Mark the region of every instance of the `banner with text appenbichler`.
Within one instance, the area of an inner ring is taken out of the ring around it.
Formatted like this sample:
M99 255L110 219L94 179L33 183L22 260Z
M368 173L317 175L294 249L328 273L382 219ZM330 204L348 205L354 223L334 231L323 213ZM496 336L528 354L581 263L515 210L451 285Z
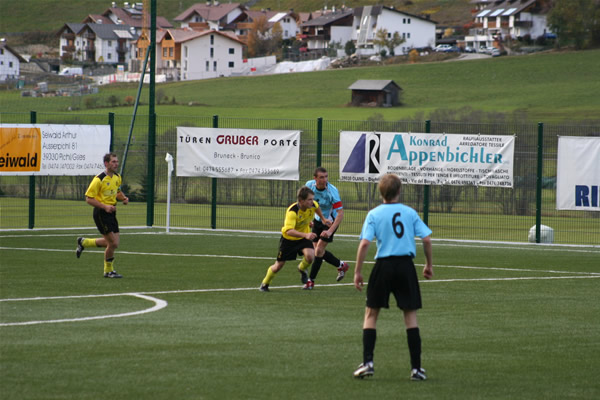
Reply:
M377 182L382 175L389 173L398 175L404 183L432 185L468 185L512 188L513 182L514 136L481 135L372 132L342 131L340 135L340 181Z
M110 125L71 125L49 124L0 124L0 175L8 175L77 176L81 175L88 176L97 174L105 168L103 164L103 156L110 150Z
M572 137L560 136L558 142L557 165L557 181L556 206L557 210L573 210L600 211L600 137Z
M284 180L299 180L300 131L276 130L267 130L177 127L177 138L176 176L204 176L216 178L238 178Z

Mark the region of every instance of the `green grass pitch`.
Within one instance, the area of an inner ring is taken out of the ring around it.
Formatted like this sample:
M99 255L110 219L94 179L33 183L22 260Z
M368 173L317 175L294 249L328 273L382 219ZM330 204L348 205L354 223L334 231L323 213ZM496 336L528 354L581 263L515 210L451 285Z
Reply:
M423 364L430 378L424 382L411 382L405 331L400 311L394 307L381 313L375 357L375 377L362 381L350 377L362 358L362 322L365 297L351 286L357 237L340 236L327 248L351 264L350 275L337 284L335 268L324 263L313 291L302 291L295 263L288 263L273 281L270 294L257 289L278 248L277 233L198 231L123 230L114 266L124 279L103 279L101 249L86 249L79 260L74 251L77 236L97 237L95 230L0 231L0 389L2 399L357 399L361 398L452 399L600 399L600 328L600 247L434 241L435 278L421 283L424 307L418 314L423 342ZM421 269L424 258L418 243L417 268ZM364 272L367 277L373 264L368 263Z

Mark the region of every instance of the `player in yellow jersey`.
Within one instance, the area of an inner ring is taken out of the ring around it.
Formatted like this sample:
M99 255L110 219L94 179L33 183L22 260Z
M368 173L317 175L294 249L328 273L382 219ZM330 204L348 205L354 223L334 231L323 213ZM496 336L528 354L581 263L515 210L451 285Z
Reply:
M268 293L270 284L274 277L283 267L286 261L295 260L297 255L302 254L303 258L298 268L301 275L301 281L305 284L308 280L308 275L306 270L314 260L314 248L312 242L316 237L316 234L311 232L311 224L316 213L322 221L326 221L318 205L314 200L314 193L310 188L303 186L298 190L297 197L297 202L289 206L287 210L284 225L281 230L282 234L280 240L278 256L275 263L268 268L267 273L260 286L260 290Z
M119 162L116 154L109 153L104 156L105 171L94 177L85 194L87 203L94 207L93 216L95 223L103 238L93 239L86 239L80 236L77 240L76 256L79 258L84 249L88 247L105 247L104 268L104 278L121 278L123 277L114 270L114 253L119 245L119 229L118 222L116 218L116 206L117 200L121 200L125 206L129 201L128 197L121 191L121 185L122 181L121 177L117 172Z

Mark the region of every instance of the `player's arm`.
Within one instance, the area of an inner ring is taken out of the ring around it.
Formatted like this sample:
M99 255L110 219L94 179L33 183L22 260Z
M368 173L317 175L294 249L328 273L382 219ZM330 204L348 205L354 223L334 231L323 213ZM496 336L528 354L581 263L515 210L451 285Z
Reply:
M315 214L317 214L322 222L324 224L329 227L330 225L331 227L331 221L325 218L323 214L322 213L321 209L318 205L318 204L315 200L314 205L315 203Z
M301 232L294 229L290 229L285 232L285 233L290 236L294 237L303 238L309 240L313 240L316 236L316 234L311 232L305 233L306 232Z
M364 283L364 280L362 274L362 267L364 262L371 242L366 239L362 239L359 243L357 253L354 274L354 285L357 290L361 291Z
M129 201L129 199L122 191L118 191L116 196L117 200L122 201L124 205L127 205Z
M426 263L423 270L423 274L426 279L431 279L433 276L432 251L431 237L429 236L422 238L423 247L426 259Z
M337 215L333 222L327 231L323 231L321 235L321 236L330 237L336 230L343 220L344 212L343 208L338 208L340 209L336 209Z
M94 207L96 207L102 209L108 213L111 213L115 211L115 206L105 204L94 198L86 196L86 203Z

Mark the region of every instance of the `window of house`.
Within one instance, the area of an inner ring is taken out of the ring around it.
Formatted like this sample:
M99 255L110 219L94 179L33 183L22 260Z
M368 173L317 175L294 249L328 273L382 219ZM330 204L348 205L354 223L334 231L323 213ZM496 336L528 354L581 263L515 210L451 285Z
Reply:
M173 57L174 50L171 46L171 48L169 48L169 57Z
M407 38L410 39L411 35L410 37L410 32L407 33Z
M406 24L406 18L403 18L403 24Z
M214 45L214 35L210 35L210 44L213 45Z
M405 39L406 37L406 33L402 33L402 38Z
M233 48L229 48L229 54L235 54L235 49Z
M188 47L186 46L184 46L184 57L186 57L187 59L188 55Z
M187 71L188 69L188 62L186 59L184 62L184 70Z
M213 71L216 72L217 70L217 61L214 61L213 64Z
M409 24L411 23L411 19L409 17L407 20L408 25Z
M167 48L163 48L163 58L166 58L167 56Z
M4 54L4 49L0 49L0 55Z
M9 61L9 68L12 68L13 66L13 62L11 61Z
M392 37L392 35L389 31L387 34L387 37L388 39Z
M210 62L208 61L206 61L206 72L209 72L210 68Z
M210 48L210 58L213 58L214 56L214 48Z
M112 53L108 53L107 55L107 59L110 60L112 59Z
M110 40L108 40L108 47L112 47L112 41Z
M231 60L228 64L229 68L234 68L234 62L231 62Z

